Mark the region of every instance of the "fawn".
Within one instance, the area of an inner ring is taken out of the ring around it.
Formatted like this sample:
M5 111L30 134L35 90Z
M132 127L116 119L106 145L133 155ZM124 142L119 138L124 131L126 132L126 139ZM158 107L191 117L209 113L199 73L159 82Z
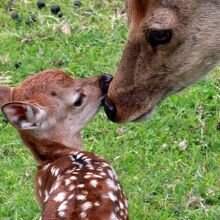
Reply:
M47 70L34 75L26 80L18 86L14 88L10 88L6 86L0 86L0 101L1 109L6 118L18 131L23 141L31 151L37 162L37 172L35 180L35 188L36 198L42 210L41 220L56 220L60 219L73 220L125 220L129 219L127 202L119 183L118 178L113 169L106 160L92 153L83 151L82 143L80 132L84 127L96 114L107 92L108 87L112 77L105 75L98 77L83 79L73 78L62 72L57 70Z
M133 121L139 121L148 119L152 114L159 103L171 94L178 92L196 82L217 65L220 61L220 0L126 0L126 9L128 17L129 33L125 49L113 80L110 85L105 103L105 110L107 115L112 121L122 123Z

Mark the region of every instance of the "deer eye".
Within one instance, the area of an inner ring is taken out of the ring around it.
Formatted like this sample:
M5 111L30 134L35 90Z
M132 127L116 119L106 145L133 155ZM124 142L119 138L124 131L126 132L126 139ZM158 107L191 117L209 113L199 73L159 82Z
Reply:
M166 30L152 30L149 32L148 41L153 47L154 47L161 44L166 44L170 42L172 38L173 33L172 30L168 29Z
M85 97L85 95L84 94L80 94L78 98L76 100L73 105L75 107L80 107L82 104Z

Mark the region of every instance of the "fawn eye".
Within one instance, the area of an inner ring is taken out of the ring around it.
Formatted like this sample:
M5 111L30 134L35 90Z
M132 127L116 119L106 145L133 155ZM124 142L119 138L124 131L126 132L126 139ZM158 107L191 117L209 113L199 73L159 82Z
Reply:
M85 97L85 95L84 94L80 94L76 101L75 101L73 105L75 106L73 107L80 107L82 104Z
M148 42L154 47L161 44L166 44L170 42L172 38L173 33L172 30L168 29L166 30L151 30L149 33L148 38Z

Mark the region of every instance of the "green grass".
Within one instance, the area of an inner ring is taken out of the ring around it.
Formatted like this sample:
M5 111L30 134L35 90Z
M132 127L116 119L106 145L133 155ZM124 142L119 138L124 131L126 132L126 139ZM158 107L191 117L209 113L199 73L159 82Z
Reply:
M111 161L119 175L130 204L130 215L132 220L220 220L220 133L216 128L217 123L220 119L220 93L219 67L217 69L204 80L181 93L171 97L163 102L152 119L146 123L119 125L109 122L102 111L83 132L86 149L96 152ZM114 73L126 40L127 30L125 16L116 16L123 12L124 0L109 1L105 0L83 1L83 6L79 9L72 6L72 1L47 1L48 5L54 2L59 3L64 14L63 18L52 17L48 8L38 10L33 0L24 0L16 1L14 8L22 18L22 23L17 23L10 18L10 13L5 10L7 0L2 0L0 6L0 81L15 85L30 75L43 69L58 68L80 77L98 75L103 72L109 72ZM40 211L34 199L33 183L35 170L35 163L30 153L23 145L15 131L11 126L4 124L1 119L0 129L0 220L39 219ZM61 24L65 21L71 25L72 33L69 37L60 31ZM25 25L25 21L29 18L30 14L34 14L38 21L32 26ZM184 151L180 151L178 144L186 139L189 147ZM22 63L20 68L13 67L18 60ZM163 143L168 145L167 149L162 148Z

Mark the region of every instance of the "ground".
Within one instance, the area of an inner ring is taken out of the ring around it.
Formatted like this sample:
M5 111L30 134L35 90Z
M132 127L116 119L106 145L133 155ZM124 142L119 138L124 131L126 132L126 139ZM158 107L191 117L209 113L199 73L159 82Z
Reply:
M123 125L114 124L107 120L102 110L88 127L84 131L85 148L105 157L112 163L120 178L130 204L130 215L132 220L220 220L220 132L217 128L218 121L220 121L220 77L220 68L217 68L202 81L190 88L165 100L158 108L153 118L149 121L140 124L134 123ZM118 62L122 53L127 33L126 17L124 13L124 0L109 1L105 0L84 0L81 7L76 7L71 0L46 1L47 7L39 10L36 5L36 1L30 0L15 1L13 9L20 17L17 22L10 17L12 11L6 11L5 7L9 1L3 0L0 4L0 78L1 83L7 83L13 86L35 72L50 68L58 68L78 77L98 75L104 72L114 73ZM34 195L33 184L35 169L35 162L29 152L24 146L13 128L3 122L2 116L0 116L0 211L0 220L21 220L38 219L40 211L35 201ZM50 14L50 6L55 3L60 4L63 15L62 19Z

